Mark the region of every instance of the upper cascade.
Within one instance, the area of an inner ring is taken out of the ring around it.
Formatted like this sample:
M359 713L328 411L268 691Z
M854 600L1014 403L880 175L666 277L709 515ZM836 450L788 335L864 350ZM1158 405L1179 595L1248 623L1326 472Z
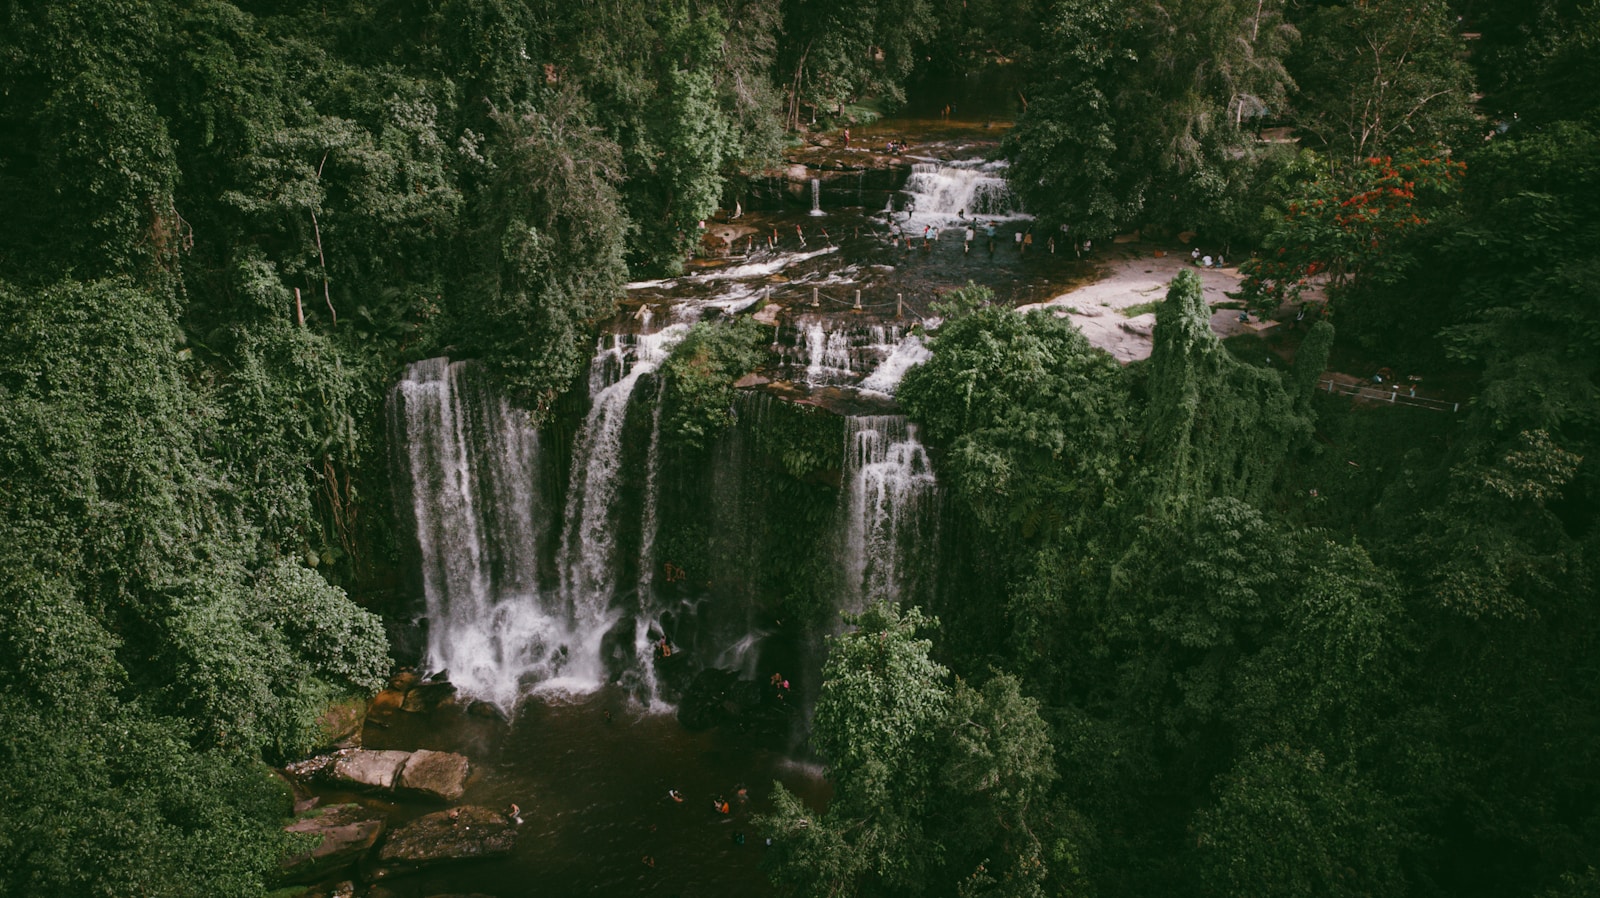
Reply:
M927 359L926 350L919 357L917 349L923 342L904 325L842 323L819 319L802 319L790 327L780 328L773 348L781 360L781 369L790 380L808 387L851 386L891 396L900 378L909 367Z
M915 162L904 187L908 196L905 211L910 213L913 220L941 222L950 219L1015 219L1027 217L1020 200L1011 190L1004 176L1005 162L962 161L958 162Z

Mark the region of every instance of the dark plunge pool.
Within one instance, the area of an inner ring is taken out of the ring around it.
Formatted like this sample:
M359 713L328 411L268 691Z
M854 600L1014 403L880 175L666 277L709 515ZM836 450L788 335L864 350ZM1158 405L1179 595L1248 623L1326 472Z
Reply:
M614 690L582 696L524 701L514 723L470 716L453 707L418 715L397 715L389 728L367 727L366 748L453 750L469 757L475 769L462 803L501 808L514 801L525 816L512 857L476 862L386 880L383 886L396 898L417 898L445 893L481 893L506 898L521 896L753 896L774 894L760 867L766 848L751 823L753 815L770 810L773 781L779 781L817 808L826 805L827 787L816 766L795 762L761 740L723 729L698 733L687 732L672 714L645 712ZM389 807L394 824L438 807ZM731 806L727 816L712 809L715 798L725 798ZM675 803L668 792L675 789L685 800ZM739 788L747 789L748 801L738 801Z

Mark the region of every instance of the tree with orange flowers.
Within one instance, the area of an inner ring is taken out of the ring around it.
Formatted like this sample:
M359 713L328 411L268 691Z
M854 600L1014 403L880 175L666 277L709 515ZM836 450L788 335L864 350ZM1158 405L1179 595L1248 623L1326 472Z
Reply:
M1402 266L1405 254L1397 251L1402 238L1430 223L1457 192L1466 165L1440 153L1410 149L1394 156L1369 157L1351 164L1334 167L1304 183L1263 242L1263 254L1240 265L1245 277L1241 293L1257 313L1270 314L1285 300L1295 300L1313 279L1321 278L1333 296L1357 278L1381 278Z

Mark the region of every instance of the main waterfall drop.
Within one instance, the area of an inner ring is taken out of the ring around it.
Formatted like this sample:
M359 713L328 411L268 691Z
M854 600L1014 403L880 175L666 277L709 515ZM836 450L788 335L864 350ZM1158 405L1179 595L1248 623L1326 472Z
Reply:
M628 473L623 464L623 427L636 385L657 368L687 327L679 324L647 337L604 337L591 365L589 413L575 440L565 512L558 518L542 495L540 439L523 414L488 388L485 375L472 363L433 359L411 365L390 398L390 431L403 470L397 471L398 503L412 513L428 626L425 664L432 669L445 669L461 691L510 709L525 692L542 687L588 692L620 673L648 699L655 698L648 633L660 611L648 600L648 560L623 550L619 537L624 534L646 548L654 539L653 507L637 520L625 523L619 497ZM621 658L607 652L606 637L631 613L636 636Z
M455 682L467 692L508 708L515 703L523 679L552 675L558 647L571 639L570 621L541 598L539 560L544 523L550 517L539 490L539 438L524 415L488 388L486 376L475 363L436 358L412 364L393 391L389 406L391 443L400 453L396 480L400 508L411 511L429 623L426 652L431 666L449 669Z
M623 483L624 428L631 400L641 378L656 371L689 327L679 323L652 335L604 337L590 365L590 411L574 445L564 521L566 525L559 554L562 596L585 641L560 685L585 691L604 683L609 669L600 644L624 613L629 591L635 595L633 657L625 662L626 674L647 686L647 698L655 698L649 633L660 613L648 599L651 561L643 551L631 557L624 554L619 537L626 529L619 498ZM636 519L639 546L654 544L654 495L651 491L658 463L660 395L653 404L651 437L647 450L644 510Z

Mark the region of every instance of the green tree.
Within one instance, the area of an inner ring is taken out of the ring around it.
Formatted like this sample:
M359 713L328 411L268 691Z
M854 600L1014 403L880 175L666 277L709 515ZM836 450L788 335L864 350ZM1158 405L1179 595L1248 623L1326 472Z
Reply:
M1495 3L1469 7L1467 26L1481 35L1469 59L1485 97L1478 106L1511 128L1528 123L1537 126L1556 121L1587 121L1592 124L1600 110L1600 86L1592 76L1592 61L1600 50L1600 16L1590 0L1538 0L1526 3Z
M1038 828L1044 790L1054 778L1050 746L1037 703L1023 695L1016 678L997 674L979 689L958 680L950 686L947 669L930 659L931 641L916 638L917 629L935 624L914 608L902 612L883 602L849 620L857 629L831 639L811 742L825 760L836 791L825 814L813 814L779 784L775 788L775 812L758 822L775 840L771 871L778 884L801 895L912 894L958 890L967 895L1038 896L1047 874Z
M1198 276L1186 270L1178 274L1157 314L1153 351L1149 362L1141 460L1144 472L1139 489L1149 508L1171 511L1196 506L1211 497L1231 496L1249 501L1260 501L1272 484L1289 448L1306 435L1308 421L1294 411L1294 401L1278 372L1242 363L1225 349L1210 328L1211 311L1203 297Z
M1431 262L1446 273L1442 289L1455 295L1455 318L1442 334L1452 356L1483 368L1483 381L1478 401L1488 428L1503 440L1527 429L1544 429L1561 442L1568 431L1586 434L1576 451L1587 455L1600 420L1595 383L1600 345L1600 306L1593 301L1589 280L1600 255L1600 162L1600 130L1565 122L1515 140L1495 141L1474 156L1463 194L1466 222L1445 242L1443 257Z
M854 631L832 638L813 726L812 745L826 761L836 792L826 813L814 816L779 784L775 784L775 811L760 824L775 840L772 868L774 881L800 895L828 896L917 892L939 859L925 829L932 821L927 813L938 786L935 748L950 702L947 669L928 658L932 642L915 637L918 629L929 623L915 607L904 613L882 602L853 620Z
M789 130L798 130L819 114L830 115L841 105L874 94L893 106L904 100L903 81L916 65L916 51L935 31L932 6L927 0L889 0L872 4L852 3L845 0L787 0L783 4L783 28L785 39L777 63L786 95L785 123Z
M184 894L197 887L226 895L260 895L284 844L278 826L287 800L260 765L261 751L288 756L314 745L312 718L336 694L371 689L390 665L379 622L314 573L275 561L274 545L225 496L236 491L296 496L271 478L297 480L303 472L259 470L247 481L211 452L210 437L225 411L194 385L198 366L175 323L177 296L123 280L27 290L0 285L0 467L7 471L0 527L0 640L5 732L0 780L7 848L0 884L17 894ZM289 519L309 518L304 497Z
M1399 844L1393 828L1384 824L1393 814L1361 779L1328 763L1318 752L1276 743L1250 753L1228 774L1219 778L1216 801L1197 815L1194 838L1203 894L1221 896L1354 896L1404 893Z
M1125 6L1098 0L1069 0L1055 4L1046 20L1039 56L1042 72L1026 111L1004 144L1013 165L1011 179L1040 218L1069 226L1073 233L1094 239L1146 222L1188 226L1211 223L1193 209L1224 205L1253 185L1259 147L1249 134L1256 118L1280 106L1291 84L1280 60L1296 33L1283 19L1279 4L1207 0ZM1229 219L1225 212L1214 219L1219 224Z
M948 829L942 840L949 853L948 868L959 881L957 895L1002 898L1040 898L1045 895L1052 847L1045 845L1043 821L1048 788L1056 778L1051 741L1037 701L1023 694L1021 682L1014 676L998 673L977 689L958 677L952 694L946 726L950 741L940 779L945 785L943 806L936 813Z
M949 448L942 471L986 528L1032 536L1071 524L1074 510L1088 510L1110 499L1127 447L1127 389L1122 370L1109 355L1091 347L1076 327L1043 311L1022 315L988 303L988 290L967 288L951 299L947 319L930 338L933 360L908 372L896 395L932 440Z
M665 430L675 440L692 449L701 450L709 448L717 433L733 422L734 382L757 367L766 357L766 334L764 328L747 315L729 321L696 323L673 349L664 366L666 411Z
M1306 38L1292 66L1300 89L1295 101L1294 121L1299 129L1312 137L1331 157L1352 160L1397 154L1407 147L1462 147L1473 125L1471 105L1474 87L1451 5L1439 0L1369 0L1318 6L1301 26Z
M593 323L613 308L624 281L623 239L628 223L615 185L624 175L616 148L589 124L587 104L570 88L551 94L543 107L521 106L496 112L495 130L484 143L475 174L481 185L468 199L471 220L469 276L458 325L512 388L541 413L573 381L591 348Z

